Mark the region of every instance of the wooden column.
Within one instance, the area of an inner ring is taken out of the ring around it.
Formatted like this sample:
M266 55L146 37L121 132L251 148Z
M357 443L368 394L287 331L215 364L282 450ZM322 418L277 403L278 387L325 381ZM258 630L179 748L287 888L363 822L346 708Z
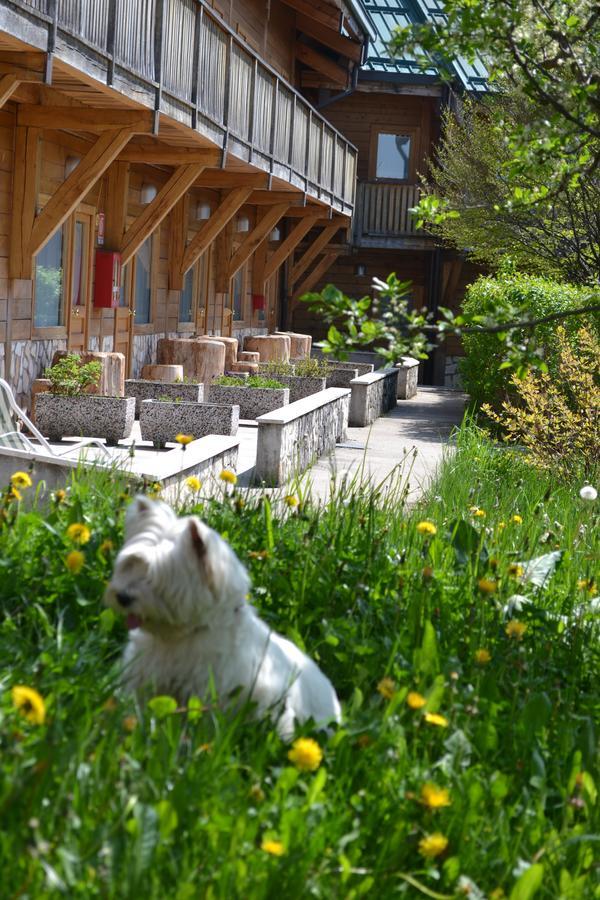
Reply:
M39 148L39 129L34 127L16 126L15 131L13 180L13 195L9 260L9 278L18 278L31 279L33 274L32 256L29 245L35 217L38 186Z
M171 212L170 221L169 246L168 273L168 289L178 291L183 289L184 275L182 271L183 259L186 247L189 219L189 195L187 192L177 203Z
M105 221L105 246L107 250L118 251L121 245L126 226L129 189L129 181L130 167L129 163L117 160L108 169L106 181Z

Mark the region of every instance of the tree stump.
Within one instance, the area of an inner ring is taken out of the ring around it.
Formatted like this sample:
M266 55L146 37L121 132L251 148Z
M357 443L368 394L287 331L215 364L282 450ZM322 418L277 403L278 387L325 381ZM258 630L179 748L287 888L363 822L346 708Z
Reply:
M225 370L227 371L231 370L232 364L236 362L238 351L238 342L237 338L229 337L220 335L210 339L223 343L225 347Z
M158 359L160 364L174 365L181 365L185 376L206 384L210 383L214 378L224 374L225 368L225 345L220 341L207 338L184 339L178 338L164 338L159 340L157 350Z
M170 365L150 364L142 367L141 374L141 378L145 380L152 381L171 383L183 380L184 374L182 365Z
M289 335L279 334L272 334L268 335L258 335L246 337L244 343L244 349L247 351L259 352L261 362L276 361L289 362L291 341Z
M228 371L235 373L259 374L259 367L258 363L254 362L236 361L238 362L233 363Z
M123 353L91 351L82 351L74 354L78 356L83 363L100 362L102 367L100 379L98 386L88 388L85 393L93 393L105 396L124 397L125 367L125 358ZM58 351L53 355L52 365L65 356L70 355L70 351Z
M287 335L290 339L291 344L290 351L290 356L293 358L304 359L310 358L312 343L312 336L306 334L291 332L276 332L276 334L282 334Z
M237 361L239 362L260 363L260 355L258 352L246 351L239 351Z

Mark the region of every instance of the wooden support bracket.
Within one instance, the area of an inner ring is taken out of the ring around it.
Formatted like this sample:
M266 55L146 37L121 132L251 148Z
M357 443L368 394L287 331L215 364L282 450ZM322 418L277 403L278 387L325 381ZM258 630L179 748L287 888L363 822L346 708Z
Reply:
M184 275L214 241L248 199L252 191L252 187L238 187L227 194L218 207L197 233L185 250L181 267L181 275Z
M79 132L92 132L115 131L127 128L133 133L152 133L153 114L145 110L103 109L94 109L86 107L76 108L72 106L46 106L20 105L17 114L17 125L31 126L46 129L61 129Z
M297 246L311 229L314 225L316 219L307 217L299 220L294 226L286 238L267 260L264 271L264 282L268 281L276 272L288 257L292 255Z
M0 77L0 110L10 98L21 82L16 74L12 73L11 74L7 74Z
M231 279L244 264L285 214L288 208L288 204L277 204L271 208L267 209L254 228L246 237L229 262L227 273L227 278Z
M336 223L325 227L319 236L305 252L292 268L291 275L291 281L294 286L299 279L317 257L324 249L327 244L333 239L340 226Z
M327 252L322 258L317 265L304 280L294 291L294 301L296 301L304 294L312 290L340 254L339 250Z

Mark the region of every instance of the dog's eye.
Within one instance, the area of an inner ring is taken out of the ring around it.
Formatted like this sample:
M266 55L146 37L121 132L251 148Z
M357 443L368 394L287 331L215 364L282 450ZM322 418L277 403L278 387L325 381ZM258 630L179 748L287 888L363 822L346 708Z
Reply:
M135 599L132 595L124 592L117 592L116 597L119 604L125 608L131 606Z

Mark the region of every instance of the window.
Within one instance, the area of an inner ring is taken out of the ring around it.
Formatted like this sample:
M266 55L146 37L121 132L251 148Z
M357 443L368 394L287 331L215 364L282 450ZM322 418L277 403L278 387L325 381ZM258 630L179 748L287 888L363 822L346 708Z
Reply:
M193 320L194 294L194 266L185 275L183 288L180 295L179 318L179 323L191 323Z
M409 165L411 145L410 136L385 133L379 133L377 137L376 178L396 180L406 180L409 176Z
M34 326L40 328L64 325L63 251L63 230L61 227L40 251L35 258L35 303Z
M244 305L245 283L245 265L236 273L232 280L232 297L233 319L241 322L244 318Z
M152 247L152 236L143 243L135 257L134 297L135 319L135 324L141 325L150 323L151 319L151 269Z

